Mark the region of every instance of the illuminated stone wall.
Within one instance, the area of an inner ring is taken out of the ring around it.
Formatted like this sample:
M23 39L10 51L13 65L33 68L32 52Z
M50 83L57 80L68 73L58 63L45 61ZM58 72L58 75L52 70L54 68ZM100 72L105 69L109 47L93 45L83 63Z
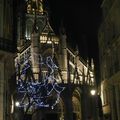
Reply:
M0 107L0 120L5 120L6 118L6 120L10 118L10 112L11 104L10 95L13 91L12 92L13 88L12 89L13 85L13 80L12 82L11 78L14 73L14 67L13 54L9 54L6 52L0 51L0 104L1 102Z
M101 25L99 29L98 40L99 40L100 62L101 80L100 88L102 101L103 107L104 116L112 119L120 119L120 106L119 108L120 104L119 102L120 100L119 90L120 92L120 78L119 80L120 74L120 53L119 55L120 49L120 13L119 15L120 7L120 1L118 0L104 0L101 6L103 14L103 17Z
M12 90L9 85L10 85L12 81L11 82L11 77L14 73L14 66L13 61L14 63L13 55L15 54L13 54L15 46L15 42L13 39L13 5L13 0L0 0L0 16L1 14L0 21L0 120L5 120L10 119L10 110L11 104L10 97L10 93ZM14 41L14 43L12 42Z
M39 61L43 60L42 63L46 63L45 59L50 56L59 69L57 70L58 74L55 73L55 77L57 78L56 83L57 81L58 85L62 85L66 89L61 93L60 98L60 103L56 104L57 105L53 108L41 108L37 111L34 111L35 114L33 114L32 119L34 120L38 119L40 120L44 118L45 119L57 119L64 120L81 119L87 119L87 118L89 114L86 114L86 111L88 111L87 107L84 109L84 104L82 107L82 102L85 101L80 99L86 99L81 97L88 95L91 87L95 87L96 83L95 81L94 70L94 64L92 59L90 64L89 61L84 61L79 55L77 50L71 50L67 45L67 36L66 34L63 26L61 26L61 31L59 36L55 35L54 31L51 26L49 22L49 17L46 13L42 14L37 11L36 12L36 17L33 13L33 11L28 11L27 13L23 13L21 14L25 14L24 25L18 24L18 36L21 36L20 29L21 29L25 26L27 27L26 28L23 35L23 39L18 38L19 43L23 43L22 45L18 44L19 47L18 52L15 58L15 62L17 65L17 62L21 64L21 66L25 63L27 56L30 61L31 61L33 73L31 73L31 75L35 75L35 73L42 72L39 74L45 76L48 71L49 74L48 69L46 69L42 68ZM33 28L33 25L36 20L36 28L38 28L38 31L34 31L31 37L31 32ZM34 112L30 109L27 114ZM14 111L14 113L19 114L19 111ZM83 89L84 84L86 88L83 91ZM13 101L16 102L16 99L13 98ZM38 80L39 76L34 79ZM31 7L30 3L28 7ZM84 95L82 95L84 93L88 93ZM17 108L17 105L13 107ZM83 118L83 113L85 114L84 117ZM47 117L50 115L51 118ZM88 102L89 105L89 99L87 102ZM18 22L20 22L20 18ZM51 97L55 97L55 94L54 96ZM79 107L76 106L78 105Z

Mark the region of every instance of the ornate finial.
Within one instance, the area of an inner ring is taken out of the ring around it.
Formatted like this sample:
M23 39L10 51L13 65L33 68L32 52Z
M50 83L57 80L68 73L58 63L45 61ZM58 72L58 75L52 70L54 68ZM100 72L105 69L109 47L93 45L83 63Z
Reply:
M35 12L35 8L37 13L38 14L43 14L43 4L42 0L28 0L27 3L27 13L28 13L34 14Z
M65 35L66 33L66 31L64 27L63 20L61 20L60 31L59 29L60 34L61 34Z
M79 54L78 45L76 45L76 53L75 51L77 57Z
M89 67L89 59L87 57L87 67Z
M94 62L92 57L91 62L91 67L93 71L94 69Z
M35 14L33 27L33 31L31 31L37 33L38 31L36 24L36 18L37 20L36 15L36 7L35 10Z

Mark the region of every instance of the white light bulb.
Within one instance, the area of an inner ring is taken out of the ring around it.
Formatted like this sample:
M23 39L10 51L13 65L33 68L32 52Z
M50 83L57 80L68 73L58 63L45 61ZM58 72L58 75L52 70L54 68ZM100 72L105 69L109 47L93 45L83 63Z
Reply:
M18 107L20 104L19 102L16 102L15 105L16 106Z
M90 92L93 97L96 93L96 89L95 91L94 89L90 91Z

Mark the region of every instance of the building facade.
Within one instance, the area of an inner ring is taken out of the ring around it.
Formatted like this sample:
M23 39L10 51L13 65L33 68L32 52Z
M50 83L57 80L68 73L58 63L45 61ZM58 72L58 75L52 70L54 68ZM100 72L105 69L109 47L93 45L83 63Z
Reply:
M120 1L118 0L103 0L103 2L101 6L103 14L102 22L100 27L98 35L100 56L100 63L101 79L100 92L102 100L103 110L104 115L105 119L114 120L120 120L120 80L120 53L119 55L120 49L120 17L119 13L120 7Z
M13 39L13 5L12 0L0 0L0 16L1 14L0 21L0 120L6 120L10 118L10 108L11 104L10 99L10 95L12 91L12 89L10 89L11 82L11 76L13 75L14 71L14 53L15 49L14 44L15 43Z
M12 102L13 100L12 109L12 118L16 120L22 120L24 116L26 119L39 120L50 120L54 119L59 120L83 120L92 118L96 119L92 116L95 114L95 110L91 110L93 104L95 104L95 99L91 98L90 93L90 89L95 86L94 64L92 59L90 64L89 61L84 61L79 55L77 50L73 51L69 48L68 48L66 40L67 38L64 27L61 25L59 36L56 36L49 22L49 16L47 12L43 10L43 1L41 0L38 1L32 0L21 2L21 0L18 4L17 25L17 39L18 47L17 45L18 50L17 54L15 58L15 65L20 64L20 68L25 65L26 59L30 61L31 65L31 70L23 75L16 76L16 80L24 79L24 82L27 83L26 81L33 80L34 82L39 81L43 78L47 76L53 74L50 72L49 74L49 69L44 66L43 67L40 65L44 64L44 60L49 59L47 58L52 58L55 64L55 65L50 67L49 63L47 63L51 61L46 61L45 65L47 64L49 68L58 66L58 74L54 73L54 77L57 83L56 84L61 86L65 88L62 92L60 96L60 100L58 104L52 108L43 108L43 107L38 110L34 108L30 109L25 113L26 109L26 106L22 107L15 106L16 101L19 100L16 96L16 92L12 96ZM19 68L19 73L22 74L22 70L23 69ZM91 102L88 100L93 99ZM52 68L52 72L55 70ZM28 101L30 102L30 98ZM51 85L51 80L50 83Z

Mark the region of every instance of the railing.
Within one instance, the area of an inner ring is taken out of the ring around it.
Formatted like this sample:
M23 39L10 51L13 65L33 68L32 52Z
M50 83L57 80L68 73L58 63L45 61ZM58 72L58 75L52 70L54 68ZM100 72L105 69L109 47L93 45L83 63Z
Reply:
M77 85L85 85L83 84L90 85L94 85L95 83L94 79L94 75L93 71L90 70L92 69L88 69L90 68L86 66L79 60L77 61L78 63L77 69L76 70L75 62L72 60L73 61L69 60L69 64L68 62L70 69L69 78L70 84ZM29 46L26 50L19 54L15 61L17 62L17 60L22 64L23 64L26 58L26 57L30 56L29 57L31 56L30 51L31 53L31 46ZM60 75L64 72L61 71L61 74L60 72L58 78L59 78L57 82L60 84L62 84L60 83L66 84L62 78L62 75ZM68 51L71 56L71 58L72 56L74 60L75 58L75 56L76 55L72 54L72 52ZM36 62L38 62L41 60L36 59ZM71 71L72 69L72 73ZM43 71L44 73L44 70Z

